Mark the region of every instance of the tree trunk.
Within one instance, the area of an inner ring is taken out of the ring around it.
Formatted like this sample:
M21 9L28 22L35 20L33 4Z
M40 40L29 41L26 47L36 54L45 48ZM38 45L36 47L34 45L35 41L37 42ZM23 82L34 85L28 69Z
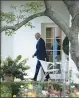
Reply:
M78 39L79 29L79 7L76 7L75 13L73 14L75 14L73 18L72 19L72 24L70 32L70 40L71 44L70 49L71 57L74 62L75 63L78 70L79 72L79 43Z
M71 57L74 62L75 63L78 70L79 72L79 44L78 44L74 46L73 46L71 42L70 52L71 56Z
M74 62L75 63L78 70L79 72L79 47L78 36L79 30L78 26L74 26L74 28L72 25L72 28L70 32L73 34L71 35L70 36L70 40L71 44L70 47L70 51L71 57Z

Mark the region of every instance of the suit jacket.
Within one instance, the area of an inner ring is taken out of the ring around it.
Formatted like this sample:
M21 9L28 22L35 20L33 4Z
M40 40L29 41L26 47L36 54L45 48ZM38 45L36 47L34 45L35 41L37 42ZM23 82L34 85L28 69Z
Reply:
M38 59L41 60L45 60L46 56L46 52L45 43L43 39L41 38L40 38L37 43L36 46L36 51L34 55L35 57L36 55Z

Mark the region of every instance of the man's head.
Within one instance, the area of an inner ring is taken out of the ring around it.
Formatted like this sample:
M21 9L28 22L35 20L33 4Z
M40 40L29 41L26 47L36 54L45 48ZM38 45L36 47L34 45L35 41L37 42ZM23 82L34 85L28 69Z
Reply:
M35 35L35 38L38 40L40 37L41 36L40 33L37 32Z

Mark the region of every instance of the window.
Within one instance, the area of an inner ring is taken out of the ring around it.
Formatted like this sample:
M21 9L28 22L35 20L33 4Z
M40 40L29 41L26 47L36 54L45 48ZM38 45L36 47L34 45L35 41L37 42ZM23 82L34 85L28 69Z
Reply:
M52 62L61 62L62 52L62 30L58 27L46 27L46 39L45 37L46 43L46 47L47 57L47 61ZM60 66L62 65L58 64L57 63L57 68L61 69L60 68ZM57 72L60 73L60 72L61 71Z

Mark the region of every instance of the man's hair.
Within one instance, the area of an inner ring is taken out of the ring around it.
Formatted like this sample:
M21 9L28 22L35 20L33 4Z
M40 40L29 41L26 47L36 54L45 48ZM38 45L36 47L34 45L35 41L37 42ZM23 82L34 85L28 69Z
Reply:
M40 35L40 33L38 31L36 34Z

